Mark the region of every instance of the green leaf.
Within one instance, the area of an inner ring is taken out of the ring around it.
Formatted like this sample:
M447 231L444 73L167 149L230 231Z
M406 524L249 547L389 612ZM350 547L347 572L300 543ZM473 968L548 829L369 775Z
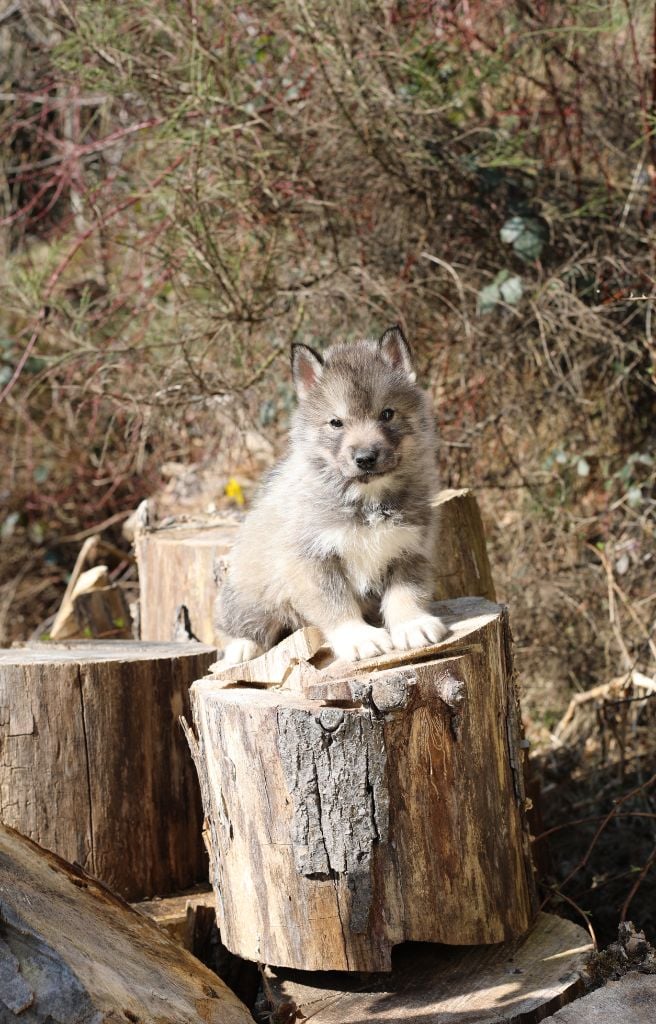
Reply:
M523 288L520 276L511 276L500 285L499 289L502 300L509 305L517 305L523 296Z
M520 277L516 275L511 275L507 269L502 269L496 276L493 282L480 290L478 294L478 314L485 314L491 312L497 305L504 303L512 306L518 304L523 294L523 285Z
M527 263L539 258L547 238L547 231L545 225L535 217L514 216L505 222L500 231L500 236L503 243L511 245L515 253Z

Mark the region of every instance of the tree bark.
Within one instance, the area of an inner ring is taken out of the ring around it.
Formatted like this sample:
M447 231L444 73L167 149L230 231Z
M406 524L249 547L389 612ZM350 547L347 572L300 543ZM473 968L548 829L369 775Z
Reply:
M253 1020L247 1009L218 977L154 925L95 880L10 829L0 825L0 1021L27 1024L187 1024L247 1024Z
M229 554L238 525L238 518L207 516L190 521L184 517L151 527L142 521L135 533L135 547L139 571L141 638L150 641L172 641L180 638L179 618L181 605L185 608L190 632L204 643L217 643L213 622L213 608L224 578ZM496 599L481 517L476 498L471 490L440 491L434 501L438 522L434 600L444 600L464 596L482 596L492 601Z
M524 808L523 759L507 617L502 607L471 597L435 606L452 630L446 642L419 651L401 652L354 665L334 662L301 675L302 690L292 689L294 672L276 689L267 678L238 683L231 668L224 677L199 680L191 689L196 738L189 733L205 806L211 879L217 898L217 922L227 948L247 959L308 970L389 971L393 946L406 940L455 944L499 943L527 931L535 914L535 892Z
M189 705L188 691L192 681L205 671L216 656L216 649L198 644L151 644L129 641L81 641L0 651L0 820L98 877L126 898L134 899L181 890L208 876L201 837L202 811L193 766L177 719Z

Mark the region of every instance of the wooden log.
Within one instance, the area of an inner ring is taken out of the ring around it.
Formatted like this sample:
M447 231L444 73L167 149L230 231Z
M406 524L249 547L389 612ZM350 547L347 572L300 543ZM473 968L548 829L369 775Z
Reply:
M191 687L196 738L188 734L203 792L212 883L217 897L217 922L227 949L247 959L307 970L389 971L393 946L407 940L461 944L499 943L527 931L535 913L535 894L524 805L522 749L506 612L488 601L469 598L435 606L453 632L442 645L346 667L335 662L314 674L302 692L252 679L249 686L208 677Z
M227 567L227 558L234 539L239 520L225 516L196 517L191 521L183 517L154 526L140 525L134 537L140 584L140 636L145 641L169 641L179 639L179 618L181 605L186 608L191 633L202 642L214 644L213 608Z
M440 490L433 504L438 521L434 599L440 601L466 596L480 596L494 602L496 597L480 510L474 493L469 489L450 490Z
M141 639L167 641L179 639L179 612L181 605L186 609L190 629L194 636L206 643L216 643L213 621L213 608L225 575L228 557L239 522L239 517L223 515L169 520L163 524L148 525L144 520L135 533L135 547L139 570ZM479 508L472 490L441 490L434 502L439 525L437 542L434 598L439 601L464 596L481 596L494 601L495 593Z
M241 1002L215 974L100 883L10 829L0 826L0 1022L29 1024L115 1024L130 1022L145 1024L252 1024L252 1018Z
M295 1004L305 1018L311 1018L313 1024L360 1024L365 1021L383 1021L387 1024L402 1024L414 1020L429 1024L536 1024L549 1014L575 999L584 991L585 965L593 947L586 931L570 921L548 914L540 914L534 927L523 939L497 946L460 949L441 946L408 944L395 951L393 972L389 976L331 975L329 981L325 976L280 970L267 972L270 1006L274 1008L284 1002ZM565 1020L578 1021L575 1012Z
M217 650L197 644L152 644L129 641L81 641L62 644L46 644L0 651L0 819L69 861L76 861L125 897L133 899L180 890L208 877L201 837L202 812L193 765L177 719L188 706L189 685L213 662Z
M260 985L260 974L257 965L231 954L222 943L216 924L215 902L211 887L207 885L177 896L165 897L133 904L134 908L148 917L173 939L182 945L223 979L249 1009L253 1008Z

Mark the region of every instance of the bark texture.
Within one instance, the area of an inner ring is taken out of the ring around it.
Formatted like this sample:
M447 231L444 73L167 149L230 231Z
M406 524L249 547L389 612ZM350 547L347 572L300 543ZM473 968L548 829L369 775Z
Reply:
M217 898L217 922L227 948L248 959L308 970L389 971L393 946L407 940L463 945L497 943L521 935L529 928L535 914L535 894L525 815L520 731L506 611L482 599L468 598L435 606L453 631L442 645L350 666L335 662L312 674L303 689L265 688L269 680L206 679L193 684L192 701L196 734L189 737L203 792L212 883Z
M216 642L212 618L212 611L224 577L229 553L238 523L236 519L214 516L189 521L184 519L170 521L155 527L140 526L135 535L135 547L139 569L141 630L142 639L152 641L172 641L180 638L180 607L185 607L191 633L206 644ZM494 601L495 594L480 513L474 494L468 490L439 491L434 503L438 520L434 598L439 601L463 596L481 596Z
M253 1020L247 1009L216 975L101 884L10 829L0 826L0 1021L4 1024L169 1024L247 1024Z
M152 644L130 641L83 641L0 651L0 819L43 846L80 865L129 900L181 890L208 876L201 836L202 812L195 774L178 719L189 705L189 687L216 657L216 649L196 644Z

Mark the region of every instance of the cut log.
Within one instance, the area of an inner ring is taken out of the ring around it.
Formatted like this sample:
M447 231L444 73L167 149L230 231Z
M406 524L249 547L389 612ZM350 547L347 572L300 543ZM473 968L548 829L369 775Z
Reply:
M393 946L407 940L456 944L494 944L526 933L535 914L535 893L524 807L523 752L511 661L509 629L505 610L482 599L468 598L434 606L453 631L442 645L350 666L335 662L315 674L302 692L269 686L265 678L242 685L208 677L191 687L196 738L188 732L203 792L212 882L217 898L217 923L227 948L246 959L308 970L389 971Z
M171 641L179 638L180 605L185 606L190 631L202 642L214 644L213 609L227 566L227 557L234 539L239 519L225 515L198 517L191 521L183 517L151 527L140 524L135 534L135 548L138 566L140 587L140 636L145 641Z
M346 974L326 976L284 971L267 972L271 1005L293 1001L303 1015L315 1024L361 1024L365 1021L398 1024L414 1020L427 1024L535 1024L578 996L584 989L585 964L593 949L587 931L570 921L546 914L540 914L533 929L521 940L497 946L460 949L409 944L398 949L394 956L394 969L391 975L366 978ZM575 1013L565 1019L572 1022L580 1020Z
M178 638L180 606L186 609L190 632L204 643L216 643L213 621L213 608L225 575L228 557L239 522L239 517L223 515L171 520L159 525L149 526L142 522L135 535L135 546L139 571L141 638L152 641L170 641ZM463 596L481 596L494 601L495 594L479 508L473 492L466 490L440 491L434 502L439 525L436 555L435 600L446 600Z
M180 891L208 877L201 837L202 813L196 778L178 718L187 709L189 686L216 658L216 649L198 644L150 644L131 641L83 642L44 645L0 651L0 819L67 860L77 862L128 899Z
M95 880L11 830L0 825L0 1022L29 1024L115 1024L130 1022L146 1024L253 1024L247 1009L217 976L152 924Z

